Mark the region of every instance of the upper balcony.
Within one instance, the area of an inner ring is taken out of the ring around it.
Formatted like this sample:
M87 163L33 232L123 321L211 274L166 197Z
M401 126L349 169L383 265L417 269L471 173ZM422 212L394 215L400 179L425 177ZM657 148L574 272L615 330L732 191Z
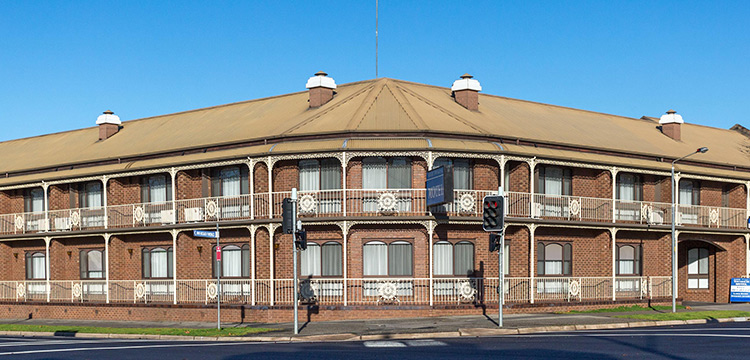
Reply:
M292 197L289 191L247 195L212 197L181 200L58 210L45 212L0 214L0 234L4 235L167 226L177 224L281 218L283 198ZM650 201L630 201L588 197L507 192L506 213L509 218L541 219L577 222L595 222L625 224L670 225L675 218L677 226L723 229L747 229L747 209L691 205L678 205L675 217L670 204ZM454 202L429 209L426 205L426 189L348 189L344 190L300 191L298 195L298 212L302 218L367 217L397 216L402 217L448 216L478 219L481 215L483 197L496 192L487 190L454 190Z

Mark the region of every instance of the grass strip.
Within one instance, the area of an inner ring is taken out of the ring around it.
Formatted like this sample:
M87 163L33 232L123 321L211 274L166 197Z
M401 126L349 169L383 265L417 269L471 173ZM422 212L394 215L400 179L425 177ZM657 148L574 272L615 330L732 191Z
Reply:
M750 312L729 310L725 311L718 310L716 311L704 311L686 312L670 313L672 312L664 313L642 314L621 315L617 315L613 317L646 320L654 320L658 321L663 320L682 320L705 319L714 319L740 317L750 317Z
M275 331L274 329L262 328L243 327L216 329L207 328L203 329L193 328L117 328L105 327L71 326L35 325L23 324L0 324L0 331L19 331L42 332L77 333L127 334L150 335L166 335L189 336L221 337L236 336L240 336Z
M664 311L672 309L671 305L657 305L649 307L646 307L638 305L633 305L631 306L621 306L613 308L604 308L589 310L582 311L572 310L564 313L574 313L578 314L583 313L600 313L623 312L650 311ZM682 305L677 305L677 309L685 309L686 307Z

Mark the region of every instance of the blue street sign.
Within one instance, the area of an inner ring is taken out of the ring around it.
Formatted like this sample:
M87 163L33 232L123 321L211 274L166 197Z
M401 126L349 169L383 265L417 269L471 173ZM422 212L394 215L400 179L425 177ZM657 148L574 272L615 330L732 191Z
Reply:
M194 234L193 235L194 237L209 238L218 238L218 232L216 231L196 230L194 230Z
M730 285L730 302L750 302L750 279L746 278L732 278Z

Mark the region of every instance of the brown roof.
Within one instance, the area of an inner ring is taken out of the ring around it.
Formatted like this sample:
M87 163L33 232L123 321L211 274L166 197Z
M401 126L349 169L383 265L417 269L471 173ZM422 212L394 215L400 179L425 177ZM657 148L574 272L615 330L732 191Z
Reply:
M310 139L327 134L343 139L361 134L382 133L403 133L413 137L422 134L433 139L434 148L443 148L448 144L456 150L503 152L493 144L451 141L443 144L440 139L451 136L515 139L541 143L567 145L585 148L669 158L680 157L702 146L710 147L710 151L690 160L750 168L750 139L739 132L685 123L682 127L682 141L675 141L661 133L652 119L637 119L483 94L479 95L479 111L470 111L453 101L449 88L433 86L384 78L340 85L333 100L319 108L309 110L307 92L302 92L123 122L123 128L111 138L99 142L97 127L4 142L0 143L0 173L9 173L86 163L242 143L260 145L267 141L284 141L273 149L266 147L273 152L304 152L312 147L288 141ZM431 146L425 141L403 139L391 141L399 144L394 148L427 148ZM346 144L349 150L373 148L372 140L360 139ZM18 183L20 179L46 179L50 174L12 177L0 180L0 184ZM344 149L343 140L331 140L316 148ZM257 147L245 152L238 149L234 154L259 155ZM150 162L168 164L175 158ZM61 176L69 171L57 171L55 177ZM175 152L177 158L186 159ZM748 174L736 174L743 178Z

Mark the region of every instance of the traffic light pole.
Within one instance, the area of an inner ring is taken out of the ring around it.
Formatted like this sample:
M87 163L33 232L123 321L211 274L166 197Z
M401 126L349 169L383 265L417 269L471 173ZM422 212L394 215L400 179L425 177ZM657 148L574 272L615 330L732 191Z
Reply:
M498 325L501 329L503 326L503 314L504 292L504 252L505 230L504 226L500 233L500 245L498 253L498 280L499 278L498 290L499 312ZM498 187L498 196L504 196L503 187ZM504 219L505 205L503 200L503 205L501 209Z
M298 318L299 293L298 286L298 271L297 269L298 265L296 240L297 226L297 189L293 187L291 196L293 209L292 212L292 222L294 229L292 234L294 240L292 244L293 246L293 268L294 304L293 308L294 324L294 334L297 335L299 331Z

